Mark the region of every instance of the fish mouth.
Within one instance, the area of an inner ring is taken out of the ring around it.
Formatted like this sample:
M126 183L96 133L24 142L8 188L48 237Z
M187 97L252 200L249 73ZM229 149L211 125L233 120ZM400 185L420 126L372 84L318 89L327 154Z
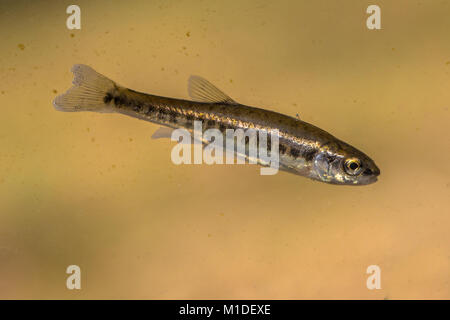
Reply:
M374 169L369 168L365 169L363 173L364 176L372 176L376 178L376 177L380 175L380 169L377 167L373 168Z
M372 184L378 181L378 175L380 174L373 174L369 176L366 176L364 180L363 180L361 184L364 185Z
M375 168L369 168L365 169L360 177L360 182L357 184L362 185L367 185L372 184L378 181L378 176L380 175L380 171L378 167L373 167Z
M372 179L370 179L368 184L371 184L377 182L378 180L377 176L373 176Z
M342 183L343 185L356 186L364 186L372 184L378 181L378 180L376 176L371 176L373 177L368 177L364 179L360 179L355 181L356 182L351 183L351 182L346 183Z

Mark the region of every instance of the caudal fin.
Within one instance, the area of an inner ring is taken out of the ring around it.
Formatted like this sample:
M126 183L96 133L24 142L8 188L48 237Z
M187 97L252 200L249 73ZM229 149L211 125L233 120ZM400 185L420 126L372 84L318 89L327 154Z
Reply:
M73 87L63 94L56 97L53 103L56 110L69 112L80 111L111 112L113 112L104 101L108 93L113 91L117 87L113 81L98 73L89 66L80 64L75 64L71 70L74 74Z

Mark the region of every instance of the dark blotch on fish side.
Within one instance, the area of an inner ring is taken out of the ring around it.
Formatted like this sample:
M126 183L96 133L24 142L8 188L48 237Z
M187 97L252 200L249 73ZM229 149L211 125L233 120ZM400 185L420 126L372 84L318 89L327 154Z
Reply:
M107 104L113 99L113 95L112 94L108 92L105 96L103 100L105 104Z
M286 152L286 148L283 144L279 144L279 152L283 154Z
M314 157L316 153L317 152L313 149L312 149L308 150L308 151L304 153L304 157L306 161L312 161L312 160Z
M136 104L132 103L134 104L133 107L133 111L138 112L140 112L142 108L142 105L138 104Z
M165 114L161 112L161 111L160 109L157 115L158 120L159 119L163 119L165 116Z
M209 121L208 119L207 125L210 126L215 126L215 121L211 119Z
M115 103L116 107L120 107L122 105L127 105L128 101L127 102L127 97L125 95L121 94L121 95L114 97L114 105Z
M227 128L225 124L221 123L220 122L219 129L221 131L225 131Z
M298 157L300 153L301 152L297 149L293 147L291 147L290 150L290 154L294 157Z
M148 109L146 113L146 115L150 115L154 112L156 108L155 107L151 105L147 105Z
M178 122L177 115L175 112L171 112L170 115L170 122L175 123L177 123Z
M143 106L142 105L140 102L133 99L127 98L126 97L121 95L121 96L119 99L125 106L130 107L133 111L138 112L140 112L141 111Z
M132 108L133 110L136 106L141 105L134 100L132 99L128 99L124 101L125 105L126 105Z
M168 110L167 110L164 108L160 108L158 111L158 117L159 119L163 119L165 116L165 115L169 113Z

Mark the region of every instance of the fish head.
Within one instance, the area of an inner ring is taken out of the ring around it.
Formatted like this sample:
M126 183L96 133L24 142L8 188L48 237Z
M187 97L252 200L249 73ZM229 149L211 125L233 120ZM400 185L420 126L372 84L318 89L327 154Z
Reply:
M380 172L380 170L372 159L362 152L351 146L343 142L339 141L322 147L320 151L316 153L313 164L313 178L319 180L332 184L349 185L367 185L376 182Z

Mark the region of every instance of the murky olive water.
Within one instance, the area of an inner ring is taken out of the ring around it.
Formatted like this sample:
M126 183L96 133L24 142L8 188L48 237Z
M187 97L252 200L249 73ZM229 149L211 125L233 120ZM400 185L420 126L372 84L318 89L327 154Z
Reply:
M449 281L449 193L450 19L450 1L380 1L382 30L367 30L365 20L368 1L256 1L229 1L131 1L115 4L108 1L76 1L81 9L81 30L66 29L66 4L55 1L2 1L0 5L0 107L0 298L263 298L267 299L326 298L396 299L401 298L450 298ZM72 74L68 71L75 62L87 64L121 84L133 89L165 96L187 98L186 81L190 74L202 75L239 102L292 115L319 126L370 155L382 169L378 183L363 187L346 187L323 184L282 172L274 176L260 176L258 166L193 165L177 166L170 161L171 141L149 139L158 126L116 114L62 113L54 110L50 101L71 86ZM66 290L66 268L73 263L82 267L82 290ZM381 290L366 289L366 267L377 264L381 269Z

